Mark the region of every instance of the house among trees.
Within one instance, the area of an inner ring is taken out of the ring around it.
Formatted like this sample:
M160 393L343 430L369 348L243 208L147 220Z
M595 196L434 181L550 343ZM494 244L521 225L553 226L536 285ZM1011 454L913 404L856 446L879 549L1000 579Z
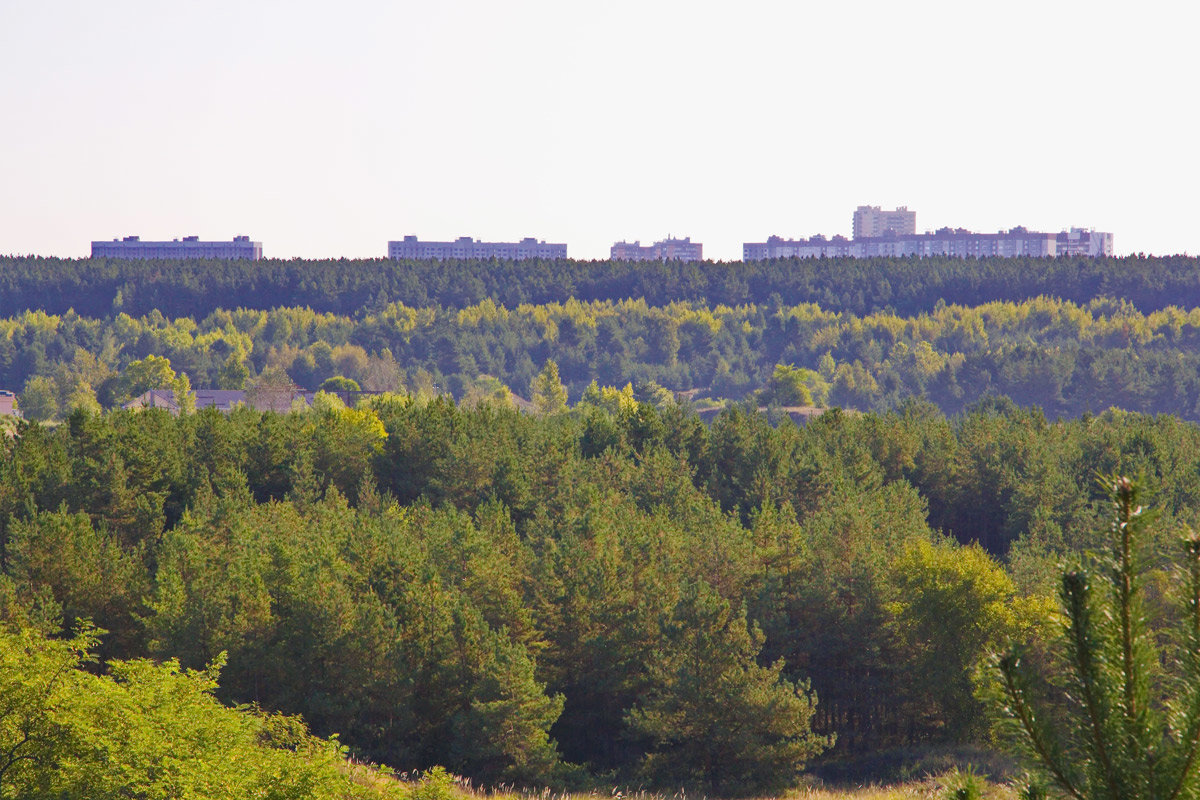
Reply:
M9 390L0 390L0 416L14 416L18 415L15 406L16 398L15 393Z

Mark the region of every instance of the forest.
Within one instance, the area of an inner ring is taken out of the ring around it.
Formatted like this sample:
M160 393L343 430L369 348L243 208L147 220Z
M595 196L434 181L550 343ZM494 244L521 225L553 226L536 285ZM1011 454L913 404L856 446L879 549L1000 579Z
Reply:
M1144 314L1125 301L1100 298L1083 305L1045 297L972 306L944 305L909 318L883 311L860 317L814 305L710 307L683 302L654 307L641 300L552 303L509 308L487 301L457 309L389 304L380 310L345 316L299 308L217 310L203 319L168 318L156 311L137 318L123 313L96 318L29 310L0 321L0 387L18 392L24 414L35 419L63 419L77 405L114 407L155 386L146 359L167 359L170 371L187 375L192 388L248 389L266 370L284 371L299 387L314 390L330 379L345 378L364 390L450 395L463 400L511 392L528 399L532 380L553 360L573 402L591 385L631 386L639 400L682 395L704 408L752 399L762 406L820 406L882 411L897 408L910 397L925 398L952 415L990 396L1007 396L1021 405L1036 405L1052 418L1102 412L1111 407L1200 419L1200 310L1172 306Z
M156 796L378 797L398 796L371 763L399 773L443 767L485 786L681 791L724 797L773 794L795 786L802 772L880 776L879 766L916 753L999 745L996 654L1014 645L1042 665L1063 618L1056 596L1064 568L1104 549L1111 532L1112 487L1098 476L1132 475L1155 520L1145 529L1151 610L1167 609L1179 532L1200 527L1200 306L1194 259L802 262L735 264L276 262L117 262L0 258L0 388L15 390L22 418L0 417L0 696L17 700L0 707L0 796L125 796L130 773L154 776ZM180 399L199 387L248 390L232 412L122 408L147 389L172 389ZM331 389L289 409L265 410L254 396L272 386ZM111 752L129 753L126 773L111 772Z
M320 736L334 735L362 757L403 770L441 765L482 782L581 786L598 779L654 787L688 786L722 796L774 791L792 784L803 764L879 754L898 747L986 741L987 725L975 684L980 660L1007 640L1036 639L1048 623L1058 559L1094 546L1104 536L1105 496L1093 479L1098 470L1139 474L1161 516L1155 548L1167 549L1171 532L1200 515L1200 428L1175 418L1116 412L1056 423L1008 401L991 401L952 419L920 400L884 414L829 411L802 428L736 405L707 426L683 406L656 407L607 386L572 408L549 408L541 417L497 406L387 393L348 409L332 396L288 415L243 408L171 416L164 411L74 412L58 427L23 422L0 460L0 595L4 618L67 631L91 623L104 631L91 650L102 663L169 662L199 673L220 662L219 699L301 718Z

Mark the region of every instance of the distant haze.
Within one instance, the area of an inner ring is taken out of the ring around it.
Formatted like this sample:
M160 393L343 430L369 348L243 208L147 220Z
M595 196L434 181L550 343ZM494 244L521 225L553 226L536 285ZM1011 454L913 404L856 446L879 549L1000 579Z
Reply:
M603 258L614 241L690 235L711 259L738 259L744 241L850 232L852 210L862 204L913 208L918 231L953 225L988 232L1019 225L1052 232L1078 225L1112 231L1117 253L1200 253L1200 156L1194 35L1200 15L1190 3L1005 2L516 2L435 0L404 2L11 0L0 4L0 253L86 256L92 239L252 236L269 257L384 257L389 239L472 237L512 241L528 236L567 244L574 258Z

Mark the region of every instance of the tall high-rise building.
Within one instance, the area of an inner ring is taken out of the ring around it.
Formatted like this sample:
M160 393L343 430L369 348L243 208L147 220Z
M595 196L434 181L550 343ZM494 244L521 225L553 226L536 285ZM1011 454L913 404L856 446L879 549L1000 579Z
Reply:
M915 213L903 206L891 211L886 211L877 206L860 206L854 211L852 234L854 239L886 236L889 232L898 235L910 235L916 232Z
M262 256L262 243L250 241L249 236L235 236L232 241L202 241L196 236L188 236L170 241L143 241L136 235L110 241L92 241L91 254L93 258L137 259L174 259L195 258L260 260Z
M1113 252L1113 237L1112 233L1072 227L1069 231L1058 233L1056 242L1058 255L1080 255L1094 257L1111 256Z
M400 241L389 241L388 246L388 257L393 260L408 259L485 259L492 258L512 260L539 259L567 259L567 247L566 243L548 243L531 238L525 238L516 243L479 241L468 237L461 237L452 242L421 241L411 234Z
M610 259L616 261L671 261L694 262L703 260L701 243L691 241L689 236L682 239L668 238L647 246L640 245L640 240L630 243L623 241L614 243L610 249Z

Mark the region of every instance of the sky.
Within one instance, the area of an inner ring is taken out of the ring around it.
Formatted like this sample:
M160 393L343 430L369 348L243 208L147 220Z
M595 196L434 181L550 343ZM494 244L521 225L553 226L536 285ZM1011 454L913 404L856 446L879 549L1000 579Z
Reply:
M1113 232L1116 253L1200 254L1200 105L1194 39L1200 8L1195 2L836 0L809 2L425 0L419 2L270 0L0 0L0 253L86 257L93 239L251 236L273 258L379 257L400 237L512 241L528 236L567 244L572 258L605 258L612 242L691 236L713 260L737 260L743 242L849 233L858 205L908 206L922 231L947 226L990 232L1017 226L1053 232L1076 226Z

